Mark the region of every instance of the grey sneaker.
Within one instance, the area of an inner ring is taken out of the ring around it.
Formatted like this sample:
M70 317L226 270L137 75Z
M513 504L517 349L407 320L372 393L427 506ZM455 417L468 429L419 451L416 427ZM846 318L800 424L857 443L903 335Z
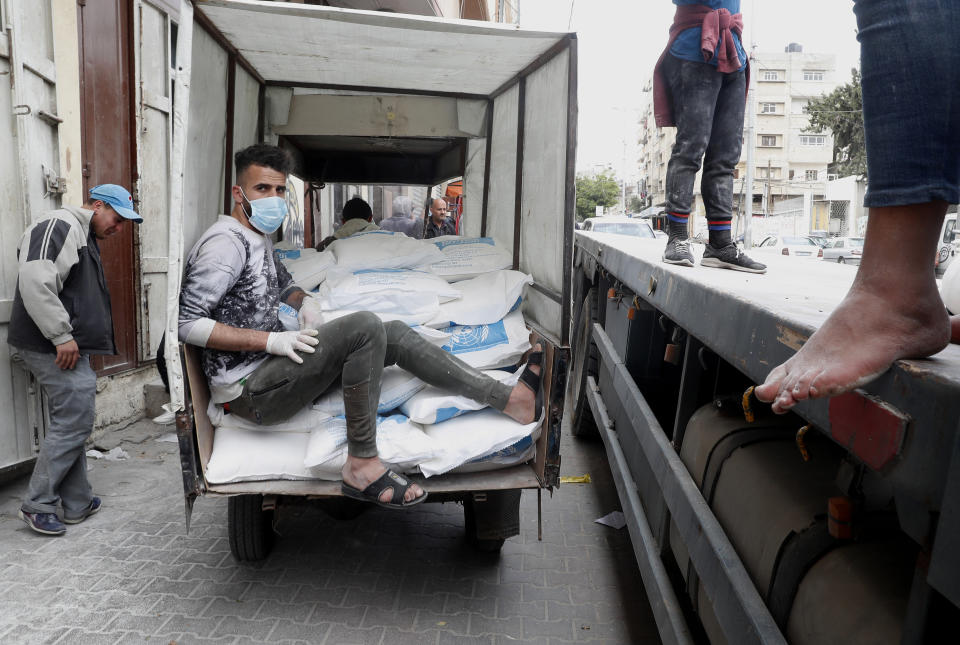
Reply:
M754 273L765 273L767 268L764 264L754 261L745 254L734 244L729 244L719 249L707 244L701 262L701 266L729 269Z
M688 247L688 241L679 237L669 237L663 256L663 262L671 264L694 267L694 258Z

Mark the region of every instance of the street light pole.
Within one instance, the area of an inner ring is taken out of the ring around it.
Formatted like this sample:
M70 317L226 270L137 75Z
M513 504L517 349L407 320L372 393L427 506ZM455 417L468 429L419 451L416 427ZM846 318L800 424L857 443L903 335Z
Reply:
M752 248L752 212L754 179L754 156L756 144L756 117L755 92L756 82L750 82L746 100L747 120L747 126L744 138L747 146L745 189L740 192L744 195L745 204L741 204L744 214L744 247L748 249ZM754 37L756 3L753 1L751 8L751 47L748 55L751 63L750 67L754 69L756 43Z

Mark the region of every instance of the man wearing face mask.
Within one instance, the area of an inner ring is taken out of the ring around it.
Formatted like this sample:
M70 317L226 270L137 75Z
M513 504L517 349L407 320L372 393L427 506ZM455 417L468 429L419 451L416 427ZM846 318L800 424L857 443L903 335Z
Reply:
M110 302L97 242L118 233L128 220L139 223L143 220L133 209L132 195L119 185L105 184L92 188L82 208L66 207L48 213L25 231L18 247L19 273L7 337L15 360L21 361L43 387L49 404L49 424L18 516L34 531L48 535L63 535L67 525L81 522L100 509L101 499L93 495L87 477L84 444L92 432L95 413L96 377L89 360L89 355L116 353ZM62 508L62 519L57 514L58 506Z
M342 494L396 509L423 502L427 493L404 477L386 468L378 457L376 441L377 408L383 367L396 364L428 383L441 386L487 404L525 424L534 421L542 351L533 354L519 384L511 388L465 365L400 322L384 323L374 314L360 311L325 324L312 299L297 287L283 265L275 260L269 236L282 224L286 211L284 197L287 174L293 170L289 153L274 146L255 145L236 153L237 185L233 187L234 208L205 232L189 254L181 290L179 340L204 348L202 365L210 386L212 401L230 413L265 426L285 420L331 388L342 388L347 428L348 457L343 470ZM281 300L299 310L300 331L285 331L277 315Z

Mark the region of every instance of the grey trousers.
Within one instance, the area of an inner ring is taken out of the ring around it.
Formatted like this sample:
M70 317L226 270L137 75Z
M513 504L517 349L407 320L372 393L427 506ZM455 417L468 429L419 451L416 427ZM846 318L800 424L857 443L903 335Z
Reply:
M383 323L374 313L361 312L337 319L320 327L314 354L300 354L304 364L295 363L285 356L272 356L246 378L241 396L227 404L230 412L260 424L272 424L289 418L339 382L343 389L349 455L366 458L377 456L376 421L382 371L385 366L398 365L425 382L487 404L501 411L506 407L512 388L467 365L439 347L428 342L401 322Z
M81 356L73 370L62 370L54 363L57 355L16 348L12 348L43 388L47 396L50 421L29 483L27 496L22 503L22 510L33 513L56 513L58 504L62 505L64 516L81 516L92 500L92 490L88 480L84 444L92 432L95 413L96 376L90 365L89 356Z

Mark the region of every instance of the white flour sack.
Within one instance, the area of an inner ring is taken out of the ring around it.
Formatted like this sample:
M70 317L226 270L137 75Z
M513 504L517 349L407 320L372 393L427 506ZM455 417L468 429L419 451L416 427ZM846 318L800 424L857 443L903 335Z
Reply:
M423 267L444 260L443 254L434 244L411 238L402 233L378 230L354 235L347 238L338 240L331 244L329 248L333 254L339 267L353 270L393 268L414 268Z
M258 481L280 479L289 480L310 479L315 478L303 464L303 457L307 450L310 434L303 432L278 432L221 427L215 432L213 449L204 475L208 482L217 484L241 481Z
M383 413L397 408L401 404L426 386L424 382L397 366L391 366L384 368L381 380L381 388L378 406L378 412ZM313 402L313 409L321 412L332 417L345 415L345 411L341 386L336 386Z
M424 426L424 431L433 440L437 455L420 463L420 469L424 476L428 477L445 473L473 459L510 446L531 434L537 426L537 422L525 425L518 423L500 412L489 408L471 412L437 424Z
M475 278L459 282L454 285L461 295L460 299L441 304L437 316L426 324L431 327L441 328L453 325L484 325L501 320L513 309L522 295L525 286L534 282L531 276L521 272L509 270L499 270L483 274Z
M377 448L380 459L405 471L413 468L422 461L434 457L437 452L433 442L417 424L412 423L403 415L393 415L389 417L377 417ZM346 460L347 453L346 422L343 417L335 417L311 433L302 466L310 468L312 475L326 479L340 479L340 472Z
M420 306L410 303L441 303L460 298L460 292L441 278L426 271L406 269L367 269L352 271L336 268L328 271L326 280L319 290L319 295L327 301L332 309L366 310L376 312L406 314L416 312ZM377 308L358 307L358 303L371 304Z
M400 411L416 423L429 424L439 423L471 411L482 409L488 405L428 384L428 386L400 405ZM515 385L519 378L519 371L512 373L499 370L488 370L483 373L511 386Z
M515 365L524 353L530 349L529 333L522 314L519 309L510 313L503 319L488 325L466 326L453 326L440 330L451 335L451 339L442 348L455 355L468 364L478 369L494 369Z
M329 251L318 252L314 249L299 249L294 252L279 250L274 252L290 273L294 281L298 286L306 291L310 291L317 287L324 280L327 270L334 266L336 262L334 255Z
M496 245L495 241L490 237L464 238L457 236L442 236L430 240L444 254L444 260L431 265L431 271L449 281L454 282L472 278L484 273L509 268L512 264L512 256L509 251Z

